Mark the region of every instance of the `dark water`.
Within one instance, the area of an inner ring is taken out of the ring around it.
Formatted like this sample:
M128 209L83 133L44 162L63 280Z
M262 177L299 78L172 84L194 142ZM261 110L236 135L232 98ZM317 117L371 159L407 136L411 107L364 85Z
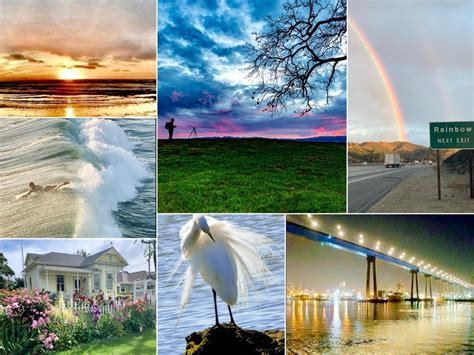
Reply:
M287 349L289 354L335 353L368 354L382 354L461 353L465 354L474 352L474 304L468 303L445 302L430 304L391 303L383 304L360 303L353 301L287 301Z
M55 80L45 81L0 82L0 117L32 117L49 116L62 117L131 116L139 117L156 115L156 82L152 80L77 80L73 81Z

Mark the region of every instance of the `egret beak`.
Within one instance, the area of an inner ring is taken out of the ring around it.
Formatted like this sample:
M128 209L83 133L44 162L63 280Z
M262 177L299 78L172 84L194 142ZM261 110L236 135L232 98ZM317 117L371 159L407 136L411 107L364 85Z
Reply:
M215 240L211 234L212 233L207 233L208 235L215 244Z

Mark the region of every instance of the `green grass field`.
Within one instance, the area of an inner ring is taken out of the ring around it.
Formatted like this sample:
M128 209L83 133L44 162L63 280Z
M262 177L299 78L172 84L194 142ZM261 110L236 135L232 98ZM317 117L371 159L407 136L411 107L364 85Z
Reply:
M203 140L176 140L172 142L158 140L158 209L160 213L197 212L327 212L345 212L346 194L346 144L319 143L258 139L214 140Z
M130 354L156 355L156 330L149 330L141 334L135 335L129 335L116 339L104 340L86 344L71 350L57 353L62 355L83 354L104 354L102 355Z

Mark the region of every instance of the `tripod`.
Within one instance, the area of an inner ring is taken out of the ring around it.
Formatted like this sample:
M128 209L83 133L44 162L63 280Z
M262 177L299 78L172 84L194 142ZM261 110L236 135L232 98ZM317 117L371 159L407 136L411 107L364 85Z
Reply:
M196 127L193 127L192 131L191 132L188 137L188 139L191 138L191 137L196 139L197 138L197 134Z

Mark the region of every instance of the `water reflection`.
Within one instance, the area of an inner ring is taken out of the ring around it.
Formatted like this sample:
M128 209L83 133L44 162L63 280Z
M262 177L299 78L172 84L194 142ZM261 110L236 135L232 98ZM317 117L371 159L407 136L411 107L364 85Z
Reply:
M474 352L474 332L473 323L474 305L469 303L444 302L408 303L410 302L376 304L363 302L347 301L316 301L312 300L300 301L288 301L287 307L287 344L289 353L346 352L363 352L376 353L383 352L410 353L423 352L430 348L437 348L440 353L447 352Z

